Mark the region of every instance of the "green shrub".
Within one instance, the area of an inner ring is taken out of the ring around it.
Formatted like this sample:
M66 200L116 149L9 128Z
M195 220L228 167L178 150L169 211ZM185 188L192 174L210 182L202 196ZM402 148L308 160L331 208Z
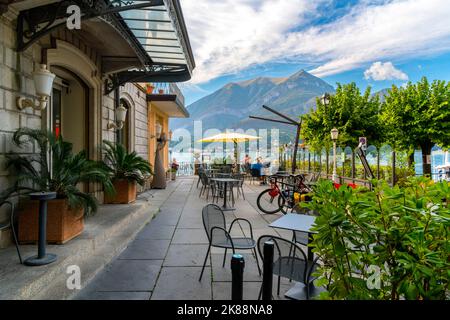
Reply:
M384 181L373 181L374 191L363 188L354 189L342 187L337 191L330 181L321 181L316 186L313 202L301 205L320 212L314 228L317 233L312 244L313 250L321 259L323 264L317 271L318 279L316 285L328 285L328 292L322 294L320 298L337 299L445 299L448 292L450 273L449 253L450 249L449 235L450 219L450 186L448 182L435 183L424 178L408 178L402 186L391 187Z

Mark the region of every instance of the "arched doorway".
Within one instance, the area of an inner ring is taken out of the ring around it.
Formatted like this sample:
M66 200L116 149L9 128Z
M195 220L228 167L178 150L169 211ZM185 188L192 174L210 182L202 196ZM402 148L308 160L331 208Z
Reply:
M43 61L57 77L53 90L50 104L43 115L46 128L55 132L58 130L63 135L64 139L74 144L74 152L86 150L89 158L93 160L100 160L102 156L101 150L102 132L102 119L101 115L102 97L102 82L98 74L97 65L79 49L71 44L60 40L55 40L53 47L45 50ZM100 201L103 197L103 186L98 183L79 185L80 190L95 195ZM60 111L59 115L54 113ZM59 129L57 126L59 120Z
M86 95L86 105L88 105L85 116L87 125L84 130L85 144L90 159L99 161L102 157L101 147L102 143L102 83L101 79L98 75L97 65L79 49L69 43L60 40L56 40L54 46L45 51L44 60L51 70L55 69L57 75L64 73L69 73L69 77L75 77L77 82L81 84L85 89ZM42 116L44 116L47 128L52 130L52 118L49 111ZM94 192L99 197L103 187L99 185L95 184L90 192ZM67 139L65 133L63 138Z
M57 66L52 66L51 70L56 76L52 92L50 113L51 129L56 135L62 135L65 140L72 143L74 154L84 150L89 151L89 88L76 74L64 68Z

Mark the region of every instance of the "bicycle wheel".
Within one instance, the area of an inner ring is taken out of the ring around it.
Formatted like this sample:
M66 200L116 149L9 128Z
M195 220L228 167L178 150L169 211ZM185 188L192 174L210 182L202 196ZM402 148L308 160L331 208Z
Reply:
M268 189L260 193L257 199L257 205L259 209L263 212L267 214L274 214L280 211L281 208L280 208L278 204L280 202L275 198L281 198L280 195L273 197L268 193L272 191L272 189Z
M279 196L278 201L278 205L280 209L280 210L283 214L287 214L288 210L292 208L289 207L288 201L287 203L284 197Z

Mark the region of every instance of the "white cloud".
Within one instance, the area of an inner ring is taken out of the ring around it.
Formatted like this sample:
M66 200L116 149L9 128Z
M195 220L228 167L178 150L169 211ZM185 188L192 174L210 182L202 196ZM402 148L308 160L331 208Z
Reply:
M183 9L197 63L193 83L202 83L220 76L239 72L253 65L274 61L309 62L316 67L310 72L320 77L339 73L363 66L374 61L385 60L393 61L450 51L450 24L448 20L450 13L449 0L401 0L363 1L344 16L325 25L308 26L311 17L328 16L328 12L318 12L319 3L331 0L310 1L306 0L220 0L182 0Z
M182 83L177 83L178 87L184 92L184 91L188 92L201 93L208 93L208 91L193 83L188 82L184 82Z
M394 67L393 62L384 62L386 63L378 62L374 62L364 73L365 78L368 80L372 79L376 81L391 80L408 80L408 75L400 70Z

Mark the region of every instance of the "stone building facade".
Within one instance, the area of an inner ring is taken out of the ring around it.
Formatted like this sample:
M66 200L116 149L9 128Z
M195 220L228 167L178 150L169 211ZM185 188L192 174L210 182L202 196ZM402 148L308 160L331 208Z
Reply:
M153 110L145 87L142 83L152 79L144 76L141 81L134 83L126 82L116 86L117 88L108 93L106 83L111 74L134 66L136 58L128 39L102 20L83 21L82 32L61 27L55 29L41 37L24 51L17 50L17 23L20 10L28 9L26 3L36 6L50 1L26 1L11 4L0 16L0 193L14 184L15 178L13 173L5 169L5 157L9 154L31 154L39 152L36 146L30 146L24 149L17 149L12 143L12 133L19 128L24 127L37 129L60 130L65 140L73 143L75 151L87 150L90 160L102 160L102 141L106 140L125 144L129 151L135 151L146 160L153 161L154 145L154 127L156 119L156 112L160 112L163 120L163 130L168 130L168 120L169 114ZM50 71L56 75L51 98L48 107L42 111L27 108L20 110L15 102L19 96L37 100L32 73L41 64L45 64ZM109 125L116 122L116 110L119 105L125 106L128 110L125 124L122 130L111 129ZM88 192L96 195L100 202L104 201L101 185L90 184ZM6 212L0 208L0 222L7 218ZM178 1L168 1L164 4L173 3L179 6ZM118 57L112 56L116 52Z

